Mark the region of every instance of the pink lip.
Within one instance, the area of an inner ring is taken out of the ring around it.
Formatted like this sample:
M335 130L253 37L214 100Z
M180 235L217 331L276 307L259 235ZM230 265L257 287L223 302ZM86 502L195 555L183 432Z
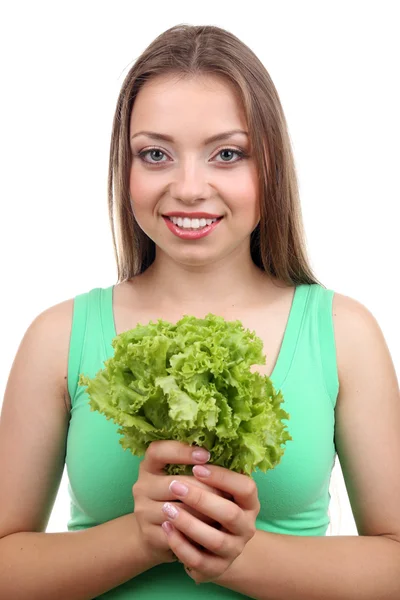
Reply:
M199 230L186 230L175 225L167 216L163 216L164 221L169 229L173 234L181 239L188 240L193 240L197 239L202 238L208 235L218 226L222 219L222 217L213 223L204 227ZM214 216L209 218L215 218Z
M163 216L173 217L171 216L186 218L203 218L208 219L219 218L222 216L221 215L202 212L195 212L191 213L179 212L175 211L177 212L172 212L166 213Z

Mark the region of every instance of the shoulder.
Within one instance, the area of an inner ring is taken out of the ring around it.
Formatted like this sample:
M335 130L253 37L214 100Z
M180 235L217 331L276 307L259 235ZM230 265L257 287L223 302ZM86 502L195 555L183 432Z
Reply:
M333 294L332 307L332 312L336 341L342 348L345 343L346 348L357 342L360 336L364 336L368 333L378 333L379 326L374 316L368 308L359 301L351 297L336 292ZM349 335L350 331L356 335L356 339L351 339Z
M351 297L335 292L332 301L332 313L337 357L338 373L340 386L345 386L351 376L359 372L359 376L366 375L380 369L387 373L391 372L392 378L394 369L391 357L381 328L377 320L370 310L361 302Z
M361 302L349 296L335 292L333 295L332 306L332 310L335 333L337 333L337 341L342 347L345 342L346 347L354 345L358 341L360 336L376 336L382 333L375 317L369 309ZM350 332L356 335L356 339L351 339Z
M70 298L47 308L37 315L30 324L26 331L20 346L20 350L28 356L36 352L40 349L41 361L48 365L48 370L49 376L59 392L63 399L68 411L70 407L67 382L68 360L70 337L72 325L74 302L74 298Z
M31 323L27 331L34 335L46 337L48 339L54 342L61 336L65 336L69 335L71 329L74 303L74 298L70 298L47 308L37 315Z

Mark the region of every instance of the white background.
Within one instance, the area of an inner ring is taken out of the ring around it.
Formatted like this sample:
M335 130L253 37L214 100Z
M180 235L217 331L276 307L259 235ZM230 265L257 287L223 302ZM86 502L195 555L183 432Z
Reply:
M11 364L25 330L36 315L48 307L95 287L106 287L117 281L107 213L107 171L111 126L118 93L128 69L149 43L166 28L179 23L219 25L237 35L259 56L269 72L279 92L289 126L298 171L304 220L311 263L319 279L328 287L358 300L369 308L381 325L398 372L400 357L398 307L398 244L399 164L400 104L398 60L400 55L398 2L379 1L225 2L174 2L94 1L42 2L10 2L2 10L0 44L2 86L0 120L1 184L1 335L0 390L2 398ZM332 534L352 534L356 532L339 468L335 468L332 484ZM64 476L47 531L65 531L69 509Z

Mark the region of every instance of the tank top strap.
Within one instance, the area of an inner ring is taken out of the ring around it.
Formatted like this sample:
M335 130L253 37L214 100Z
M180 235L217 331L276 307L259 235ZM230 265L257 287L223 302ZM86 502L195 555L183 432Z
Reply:
M332 310L332 303L334 294L333 290L325 288L319 284L301 286L307 290L302 318L296 346L293 355L293 363L290 370L290 377L295 378L301 377L302 373L311 372L318 373L323 387L335 408L339 385L337 363Z
M104 361L107 355L105 347L105 340L103 332L102 305L104 302L103 292L102 288L94 288L88 292L77 295L74 299L74 303L68 363L68 388L72 407L78 386L79 374L85 370L86 359L91 361L93 353L97 354L101 353Z
M103 334L104 348L107 358L114 353L114 349L112 346L112 340L117 336L115 325L113 306L114 285L109 286L100 290L100 304L101 322Z
M296 352L301 331L310 291L310 286L306 284L300 284L296 286L288 318L276 364L271 375L272 380L276 389L280 390L289 375Z
M325 288L316 284L314 293L316 306L315 311L316 315L319 344L321 366L326 387L329 396L335 408L339 387L336 347L333 319L333 304L334 290Z

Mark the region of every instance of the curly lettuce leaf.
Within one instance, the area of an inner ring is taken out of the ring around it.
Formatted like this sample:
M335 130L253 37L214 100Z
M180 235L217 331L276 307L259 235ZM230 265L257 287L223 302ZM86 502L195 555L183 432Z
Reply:
M211 452L210 464L215 464L249 475L257 468L264 472L275 467L281 460L286 442L292 439L283 421L289 419L289 415L281 406L283 399L281 392L276 392L270 379L250 370L251 365L265 364L262 341L254 333L243 327L240 321L229 321L209 313L203 320L187 314L175 324L160 320L136 327L115 337L112 342L115 354L104 363L104 367L91 379L81 373L78 385L86 386L91 410L96 410L119 425L120 444L137 456L142 456L152 441L172 439L204 447ZM191 468L184 465L169 465L167 471L171 474L189 474Z

